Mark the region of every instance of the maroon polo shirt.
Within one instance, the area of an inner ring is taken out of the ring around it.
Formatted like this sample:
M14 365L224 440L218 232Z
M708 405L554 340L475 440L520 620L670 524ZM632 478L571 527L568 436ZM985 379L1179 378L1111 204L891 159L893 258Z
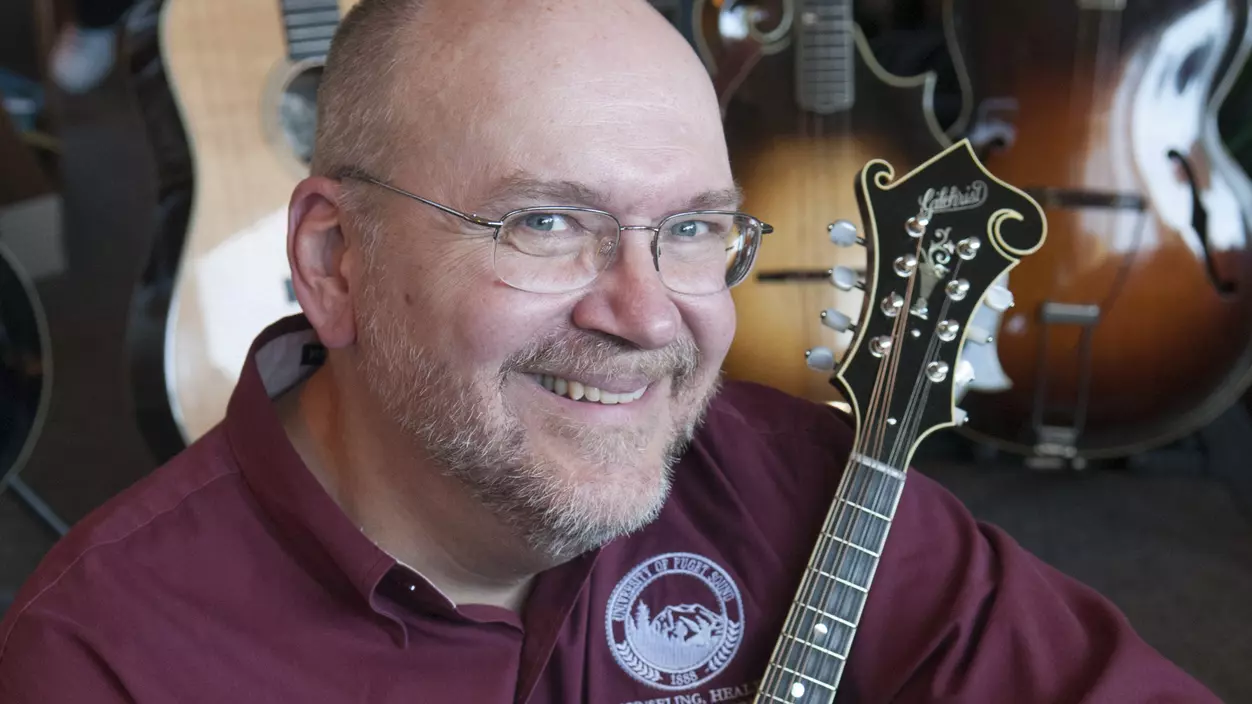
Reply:
M837 412L757 385L730 383L716 399L691 448L677 467L672 495L657 521L635 534L539 575L522 614L490 606L450 603L436 588L389 556L353 525L307 470L285 435L270 400L312 371L318 360L312 332L301 317L279 322L257 339L222 424L168 464L82 520L49 554L20 592L0 628L0 702L23 704L113 702L483 703L559 702L701 704L749 701L766 665L849 452L853 431ZM840 702L1214 702L1216 698L1145 644L1109 602L1031 556L998 529L977 523L955 498L923 475L910 474L840 689Z

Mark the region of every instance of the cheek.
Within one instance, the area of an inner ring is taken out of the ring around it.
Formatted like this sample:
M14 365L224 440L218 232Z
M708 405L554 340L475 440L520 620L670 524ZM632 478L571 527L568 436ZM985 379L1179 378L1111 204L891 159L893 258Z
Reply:
M704 367L720 368L728 352L736 330L736 316L733 301L729 292L700 299L694 299L680 306L684 318L702 355Z

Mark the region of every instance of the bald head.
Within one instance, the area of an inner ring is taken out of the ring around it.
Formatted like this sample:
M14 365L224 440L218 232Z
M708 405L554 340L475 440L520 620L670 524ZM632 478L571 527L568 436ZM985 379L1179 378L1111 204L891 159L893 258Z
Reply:
M694 151L725 152L718 107L707 73L685 40L644 0L361 0L343 21L329 56L319 96L319 119L313 174L331 176L344 169L361 168L388 179L404 174L407 187L443 189L442 196L465 195L446 180L467 187L473 182L543 167L518 163L528 151L552 165L553 154L566 148L601 149L611 140L628 149L655 149L654 159L692 158ZM574 141L571 129L587 139ZM621 129L627 120L634 129Z

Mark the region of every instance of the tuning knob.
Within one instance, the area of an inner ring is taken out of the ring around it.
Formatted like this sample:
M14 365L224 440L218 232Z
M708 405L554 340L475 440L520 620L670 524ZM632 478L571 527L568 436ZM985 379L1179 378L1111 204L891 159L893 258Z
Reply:
M968 420L968 413L963 409L957 407L953 409L953 419L956 425L961 426L965 425Z
M809 349L805 352L806 362L807 366L817 371L832 371L835 366L835 357L833 351L826 347L817 347Z
M843 291L849 291L855 288L861 288L863 285L855 271L848 267L844 266L837 266L831 272L830 278L833 285Z
M858 236L857 228L854 224L846 220L839 220L828 225L828 232L831 242L836 245L842 247L849 247L863 242Z
M821 323L827 327L840 332L845 332L851 330L856 330L849 316L835 309L827 309L820 313Z
M1014 305L1014 297L1012 293L1007 287L996 285L989 288L985 300L985 305L989 308L997 312L1003 312Z

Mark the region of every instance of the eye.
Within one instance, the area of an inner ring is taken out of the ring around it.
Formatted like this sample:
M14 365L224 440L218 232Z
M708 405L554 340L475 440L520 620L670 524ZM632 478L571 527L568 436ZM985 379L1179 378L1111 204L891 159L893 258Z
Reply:
M693 238L708 234L712 229L712 224L708 222L695 220L685 220L674 224L670 229L670 234L677 237L684 238Z
M567 216L556 213L530 213L523 218L523 224L527 229L538 232L565 232L575 229L574 225Z

